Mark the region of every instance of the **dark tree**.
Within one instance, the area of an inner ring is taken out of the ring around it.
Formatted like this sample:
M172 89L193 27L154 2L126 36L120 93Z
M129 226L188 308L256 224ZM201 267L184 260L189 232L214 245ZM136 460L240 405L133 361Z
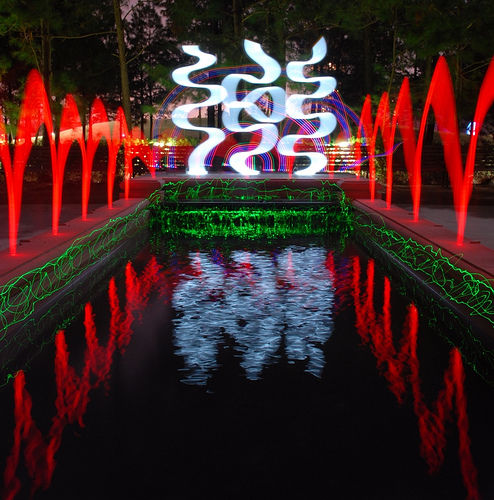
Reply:
M161 103L165 96L167 88L171 88L170 75L175 66L180 64L176 44L166 23L166 19L162 14L159 4L148 2L139 2L133 11L127 27L127 40L131 57L128 62L130 86L132 101L132 113L135 118L139 118L140 127L144 132L144 127L147 120L151 131L153 124L153 114L157 105Z

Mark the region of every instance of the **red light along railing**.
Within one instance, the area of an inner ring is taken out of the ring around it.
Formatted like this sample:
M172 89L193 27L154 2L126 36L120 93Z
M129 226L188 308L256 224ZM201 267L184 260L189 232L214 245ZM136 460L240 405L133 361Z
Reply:
M32 71L28 77L16 133L13 159L8 142L5 123L0 111L0 161L4 169L7 187L9 218L9 245L11 254L16 255L18 230L22 203L22 189L26 165L32 148L33 140L43 124L46 129L50 147L53 182L52 233L58 234L65 164L69 150L75 142L80 149L82 160L82 218L86 220L93 163L97 147L104 139L108 149L107 185L108 207L112 208L112 195L115 178L117 153L122 146L125 150L125 169L124 180L125 198L129 193L129 181L132 171L132 159L139 155L153 175L153 153L148 145L144 144L142 133L137 127L129 131L122 109L118 110L115 120L110 124L104 105L98 98L94 101L90 111L88 138L84 137L80 116L74 98L70 95L66 96L62 111L59 138L57 142L48 98L39 72ZM395 137L398 129L402 139L404 156L412 197L414 219L418 220L420 208L422 158L426 125L431 108L434 114L444 151L444 158L452 189L457 221L457 244L463 243L468 207L471 195L478 140L478 133L481 129L486 115L494 100L494 57L487 71L479 94L465 167L462 160L455 101L451 77L445 58L440 56L435 69L422 115L417 140L413 128L413 112L408 78L404 80L392 115L387 92L382 95L374 121L372 115L370 96L366 98L361 113L356 142L353 151L357 173L361 162L368 159L371 190L371 199L375 199L375 186L376 174L375 161L377 136L381 135L386 157L386 202L389 208L392 198L393 151L397 148ZM334 170L335 151L327 151L327 172ZM367 147L367 156L362 158L362 141Z
M33 70L28 77L16 132L13 159L11 155L4 120L0 110L0 160L4 169L7 188L9 216L9 245L11 254L16 255L18 230L22 203L22 190L26 165L32 148L33 142L41 126L45 126L50 148L53 181L52 230L54 235L58 234L65 166L69 150L74 142L78 144L82 159L82 220L87 218L92 167L96 150L101 141L105 139L108 149L107 192L108 196L108 207L112 207L112 195L115 178L117 154L121 147L125 147L125 193L128 198L128 185L132 170L132 158L140 155L153 175L150 149L142 146L143 133L137 128L129 131L121 107L111 126L103 103L98 98L94 101L90 111L89 122L89 133L86 141L83 135L83 128L75 100L70 94L66 96L62 111L58 143L55 138L55 132L48 99L40 74Z
M443 147L445 164L453 192L454 207L457 219L457 244L463 244L468 207L471 195L479 132L482 127L486 114L494 100L494 57L491 61L481 87L474 116L474 125L464 169L462 158L454 92L450 72L445 58L441 55L435 68L422 116L417 141L413 129L413 113L408 78L404 79L392 117L390 115L389 97L386 92L382 95L374 122L372 120L370 96L367 97L362 109L357 139L357 151L364 136L368 142L369 174L371 185L371 199L375 198L375 148L377 135L380 131L385 150L387 174L386 179L386 201L389 208L391 203L392 189L393 152L395 147L395 136L397 127L403 140L404 155L412 197L414 220L418 220L420 207L422 156L426 126L429 113L432 108ZM362 161L361 153L357 152L358 158Z

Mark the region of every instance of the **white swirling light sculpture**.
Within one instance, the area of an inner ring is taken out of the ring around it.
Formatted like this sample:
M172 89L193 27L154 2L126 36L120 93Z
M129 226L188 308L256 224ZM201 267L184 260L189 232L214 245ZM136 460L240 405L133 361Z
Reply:
M260 173L251 168L248 163L249 158L269 151L277 144L273 141L273 137L278 137L278 132L276 124L285 118L284 106L285 102L285 91L281 88L276 86L262 87L250 91L243 100L237 101L237 89L241 80L254 84L264 84L274 82L281 74L281 68L278 62L266 54L258 43L248 40L244 40L244 50L251 59L262 67L264 74L260 79L248 74L229 74L223 80L222 85L226 89L227 95L224 101L224 109L222 117L225 128L233 132L250 132L261 131L261 140L257 147L249 151L243 151L233 154L229 161L231 167L242 175L255 175ZM266 115L255 103L266 93L271 94L273 105L270 115ZM261 123L243 126L239 122L239 117L242 110L246 111L251 117Z
M288 63L286 70L288 78L295 82L310 83L320 82L319 89L312 94L308 95L300 94L294 94L288 97L286 104L286 114L295 120L302 119L313 119L318 118L320 122L319 128L313 134L303 135L288 135L281 138L278 144L278 150L280 154L287 156L307 156L310 160L310 165L305 169L297 171L296 174L301 175L312 175L320 171L325 167L327 160L324 154L316 152L295 152L294 147L296 142L301 139L326 137L335 129L337 122L335 116L331 113L326 112L322 113L304 114L302 107L303 103L309 98L314 99L320 99L325 97L333 92L336 86L336 80L332 77L305 77L304 72L304 67L321 61L326 54L327 48L325 39L321 38L314 46L312 52L312 58L307 61L296 61Z
M199 127L194 125L189 122L188 117L189 113L194 110L203 107L215 105L220 103L226 98L226 91L221 85L213 85L197 84L189 80L189 76L193 71L204 69L216 63L217 59L214 55L201 51L197 45L185 45L181 47L185 53L199 58L199 61L195 64L174 70L172 74L172 79L179 85L187 87L200 88L210 91L210 97L204 101L199 103L182 105L176 108L172 113L171 119L176 126L183 129L204 131L209 135L208 139L195 148L191 154L188 161L188 173L192 175L204 175L208 173L205 167L205 160L209 152L223 141L225 137L225 133L220 129L212 127Z

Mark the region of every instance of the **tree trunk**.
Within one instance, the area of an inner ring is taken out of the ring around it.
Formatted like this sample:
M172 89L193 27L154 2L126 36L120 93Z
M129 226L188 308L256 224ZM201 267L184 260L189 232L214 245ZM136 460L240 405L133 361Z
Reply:
M51 100L51 41L50 28L48 23L46 20L42 20L42 76L47 95L49 100Z
M422 101L422 106L425 106L425 104L427 97L432 78L432 69L433 65L432 56L427 56L425 61L424 70L423 80Z
M131 111L130 100L130 93L128 73L127 69L126 54L123 25L121 15L120 0L113 0L114 13L116 26L118 45L119 60L121 80L122 105L129 131L132 127Z
M237 49L239 54L243 54L242 46L243 36L243 19L242 0L233 0L233 14L234 36L234 44Z
M363 34L363 67L364 73L363 84L364 86L363 91L363 95L372 94L372 80L372 53L371 46L370 31L368 27L365 26Z

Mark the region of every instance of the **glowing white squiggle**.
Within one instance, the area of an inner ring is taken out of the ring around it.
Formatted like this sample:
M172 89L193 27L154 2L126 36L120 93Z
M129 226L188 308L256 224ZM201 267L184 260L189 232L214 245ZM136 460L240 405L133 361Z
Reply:
M299 175L312 175L320 171L325 167L327 160L324 154L316 152L294 152L294 144L301 139L326 137L333 131L337 123L335 116L331 113L326 112L322 113L315 113L308 115L304 114L302 107L303 103L309 98L316 99L325 97L332 93L336 86L336 80L332 77L305 77L304 72L304 66L316 63L322 60L326 54L327 46L323 37L313 46L312 58L307 61L288 63L286 70L288 78L295 82L310 83L320 82L319 89L311 95L297 94L291 95L286 101L287 115L294 119L311 119L318 118L320 122L320 126L313 134L305 135L288 135L281 138L278 144L278 150L280 154L288 156L307 156L310 160L310 165L308 168L295 172Z
M210 91L210 97L206 100L200 103L183 105L176 108L172 113L171 119L176 126L183 129L204 131L209 135L208 139L195 148L191 154L188 161L188 173L194 175L203 175L207 174L205 167L205 159L209 152L223 141L225 137L225 133L220 129L209 127L201 127L195 126L189 122L188 117L189 113L194 110L203 107L215 105L220 103L226 98L226 91L221 85L209 85L192 83L189 78L189 74L194 71L204 69L216 63L217 59L216 56L201 51L197 45L185 45L181 47L187 54L200 58L196 64L174 70L172 74L172 79L179 85L190 87L205 89Z
M259 44L248 40L244 40L244 48L248 56L263 68L264 76L260 78L245 74L231 74L225 77L222 84L227 93L224 103L225 108L223 112L223 124L229 130L235 132L250 132L261 131L261 140L255 149L248 151L243 151L233 154L230 159L230 166L238 172L244 175L255 175L260 172L249 167L248 162L250 157L270 151L276 145L271 138L279 136L275 124L284 119L285 92L282 88L274 86L258 88L248 93L244 100L238 101L236 97L237 88L241 80L256 84L273 83L281 74L281 68L278 62L266 54ZM268 117L255 103L266 93L271 94L273 103L272 112ZM242 126L239 122L239 115L244 108L254 120L265 123Z

